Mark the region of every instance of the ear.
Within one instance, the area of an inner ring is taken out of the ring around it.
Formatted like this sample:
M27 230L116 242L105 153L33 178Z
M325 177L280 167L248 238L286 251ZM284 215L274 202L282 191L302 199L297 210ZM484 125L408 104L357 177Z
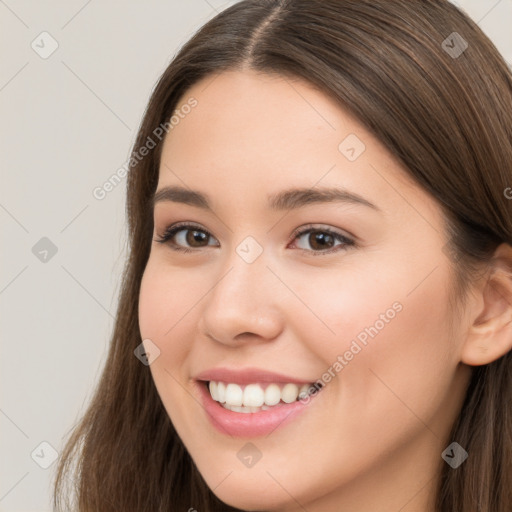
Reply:
M491 268L489 276L478 293L478 298L483 304L482 308L472 322L462 349L461 359L463 363L474 366L485 365L498 359L512 349L512 246L504 243L497 248L491 261Z

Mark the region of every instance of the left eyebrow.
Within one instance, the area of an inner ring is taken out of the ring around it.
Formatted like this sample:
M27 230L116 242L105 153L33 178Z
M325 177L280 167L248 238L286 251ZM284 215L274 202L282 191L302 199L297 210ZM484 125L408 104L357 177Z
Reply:
M357 194L342 188L324 188L308 188L290 189L268 196L269 207L274 210L290 210L317 203L324 203L337 202L361 205L380 211L382 210L368 200Z
M267 195L268 208L275 211L296 209L313 204L339 202L365 206L381 212L380 208L368 200L357 194L342 188L327 188L300 188L288 189L275 194ZM179 186L171 186L162 188L155 193L152 203L154 207L158 202L169 201L187 204L194 206L213 212L210 200L206 194Z

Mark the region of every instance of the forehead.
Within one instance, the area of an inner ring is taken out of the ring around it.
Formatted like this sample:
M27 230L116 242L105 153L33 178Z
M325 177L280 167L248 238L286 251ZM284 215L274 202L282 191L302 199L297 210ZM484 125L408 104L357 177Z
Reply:
M395 159L372 134L334 100L303 80L248 71L229 71L207 77L188 89L176 105L179 121L173 125L165 139L161 159L158 188L170 185L179 185L207 191L213 197L244 197L248 199L258 196L262 202L270 195L291 187L341 186L365 197L385 210L387 206L407 208L407 202L434 202L431 198L409 178L400 162ZM183 108L192 99L197 102L193 109Z
M296 152L299 145L307 144L307 149L323 141L323 148L332 146L343 132L354 127L357 122L340 109L339 105L308 83L299 79L259 73L252 71L229 71L206 77L186 91L176 106L178 111L191 98L197 99L197 105L188 115L180 116L179 126L173 127L166 139L166 146L177 146L186 143L213 149L224 149L226 143L230 143L230 154L243 154L250 158L264 159L266 155L275 157L292 147ZM193 131L194 141L189 139Z

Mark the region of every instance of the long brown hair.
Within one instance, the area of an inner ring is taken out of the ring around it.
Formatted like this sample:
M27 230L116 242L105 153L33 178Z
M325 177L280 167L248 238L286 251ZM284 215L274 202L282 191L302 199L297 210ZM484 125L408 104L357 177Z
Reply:
M248 69L306 80L337 101L375 135L404 166L416 183L438 200L447 222L447 256L453 264L455 298L460 307L476 270L488 264L499 243L512 244L512 203L503 192L512 185L512 79L510 69L495 47L474 22L446 0L244 0L228 8L206 23L180 50L157 83L145 112L132 153L135 157L157 128L167 123L191 84L225 70ZM129 232L129 256L125 267L115 326L107 360L91 402L66 443L55 474L54 505L59 508L64 498L74 497L73 505L67 500L63 510L94 511L166 511L196 509L202 511L237 510L220 502L206 485L166 413L147 367L134 356L134 350L141 342L138 320L138 301L141 279L150 251L153 227L151 201L157 185L161 146L160 140L147 156L135 159L127 177L127 212ZM439 512L511 512L512 500L512 352L492 363L475 369L459 417L447 441L456 440L470 455L457 470L444 464L439 479L436 507Z

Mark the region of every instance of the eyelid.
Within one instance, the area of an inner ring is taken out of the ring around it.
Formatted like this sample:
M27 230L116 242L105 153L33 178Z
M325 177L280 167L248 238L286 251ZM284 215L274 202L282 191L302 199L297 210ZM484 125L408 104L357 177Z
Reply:
M337 228L334 228L328 225L319 223L311 223L309 224L301 225L292 232L290 239L290 242L294 240L297 235L303 235L307 232L312 231L323 231L331 233L350 240L355 242L356 237L350 233L346 231L343 232Z
M339 252L341 250L345 250L350 247L357 247L356 238L353 234L346 235L334 228L330 226L319 224L306 224L294 229L287 243L293 242L300 237L315 231L329 233L342 243L329 249L320 251L316 251L300 248L297 250L316 256ZM181 230L195 230L203 232L209 237L216 239L209 230L196 223L185 221L181 221L168 226L161 237L155 241L163 244L168 242L172 249L179 252L185 252L190 253L197 252L202 248L189 248L180 246L169 241ZM203 247L209 247L209 245Z
M342 242L329 249L320 251L316 251L300 248L296 249L311 256L326 256L350 249L360 247L356 241L356 237L352 235L345 235L336 228L330 226L319 224L307 224L299 227L294 230L289 241L293 242L299 238L312 232L320 232L331 234L337 241Z
M186 248L170 242L170 238L174 238L175 234L183 230L195 230L203 232L208 236L216 240L212 233L207 229L198 224L191 222L186 221L182 221L170 225L165 228L163 234L153 241L164 244L168 242L173 250L185 252L195 252L199 249L192 249Z

